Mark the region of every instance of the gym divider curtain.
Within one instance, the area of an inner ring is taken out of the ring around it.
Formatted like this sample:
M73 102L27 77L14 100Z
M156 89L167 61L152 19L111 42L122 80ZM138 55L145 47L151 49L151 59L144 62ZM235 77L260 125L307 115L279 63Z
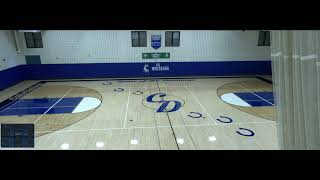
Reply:
M277 111L277 124L280 149L309 150L314 149L320 149L320 57L320 31L271 31L271 53L274 91L277 102L276 101Z

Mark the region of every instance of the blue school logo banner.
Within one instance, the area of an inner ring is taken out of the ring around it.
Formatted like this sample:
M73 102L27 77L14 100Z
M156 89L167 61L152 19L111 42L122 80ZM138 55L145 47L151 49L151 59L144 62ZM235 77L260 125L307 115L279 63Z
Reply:
M161 35L157 34L153 34L155 35L151 35L151 47L152 47L157 50L158 49L161 47Z

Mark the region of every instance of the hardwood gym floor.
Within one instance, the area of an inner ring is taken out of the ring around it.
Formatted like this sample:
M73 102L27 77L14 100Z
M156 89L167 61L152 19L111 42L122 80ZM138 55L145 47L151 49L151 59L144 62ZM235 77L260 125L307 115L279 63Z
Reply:
M212 149L278 149L277 141L274 100L272 93L272 84L254 77L220 78L174 79L119 80L115 79L83 80L47 81L19 98L12 104L3 108L0 112L0 123L5 124L19 123L24 124L34 124L35 132L35 149L151 149L190 150L197 149L201 150ZM0 92L0 102L4 101L40 81L24 81L12 87ZM244 104L244 107L236 103ZM227 102L223 97L227 97ZM233 103L234 98L237 102Z

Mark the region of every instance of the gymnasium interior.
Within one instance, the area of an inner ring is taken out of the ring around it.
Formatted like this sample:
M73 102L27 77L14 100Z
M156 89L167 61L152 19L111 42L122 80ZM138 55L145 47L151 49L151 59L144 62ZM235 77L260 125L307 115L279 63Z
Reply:
M296 31L292 30L172 30L0 30L0 98L1 150L311 150L320 149L320 32L313 30Z

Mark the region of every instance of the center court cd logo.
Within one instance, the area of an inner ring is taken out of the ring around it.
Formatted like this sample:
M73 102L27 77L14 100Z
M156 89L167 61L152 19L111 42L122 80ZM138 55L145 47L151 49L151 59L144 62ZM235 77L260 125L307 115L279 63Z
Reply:
M184 104L184 100L178 97L170 95L168 95L164 93L157 93L155 94L149 95L149 96L144 99L143 98L142 104L147 107L153 109L155 109L157 113L166 112L171 112L178 111Z

